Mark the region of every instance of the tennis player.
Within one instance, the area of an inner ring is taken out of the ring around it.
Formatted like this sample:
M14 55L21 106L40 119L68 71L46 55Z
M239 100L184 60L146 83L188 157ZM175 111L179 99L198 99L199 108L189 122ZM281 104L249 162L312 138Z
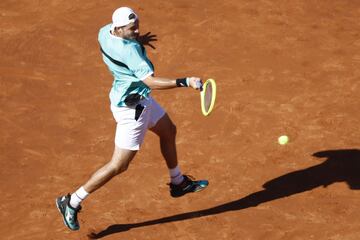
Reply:
M162 78L154 76L154 67L149 59L143 46L147 42L141 42L139 36L139 20L137 14L131 9L127 7L122 7L115 10L112 16L112 23L105 26L100 29L98 37L103 60L114 77L113 84L109 95L111 104L111 110L117 123L116 130L114 151L111 160L96 171L84 184L71 194L61 196L56 199L56 204L63 218L65 225L72 230L76 230L80 228L77 215L81 208L81 202L115 176L127 170L129 164L139 150L148 128L160 137L161 151L169 170L170 180L170 196L179 197L185 194L202 190L208 186L208 180L195 180L186 175L183 175L178 164L175 140L176 134L176 127L164 110L150 95L152 89L169 89L179 87L189 87L198 90L202 82L199 77L190 77L175 79Z

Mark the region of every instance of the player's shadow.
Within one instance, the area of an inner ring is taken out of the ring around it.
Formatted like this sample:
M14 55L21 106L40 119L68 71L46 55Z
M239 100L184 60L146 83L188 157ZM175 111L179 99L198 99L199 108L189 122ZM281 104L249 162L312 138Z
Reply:
M360 149L346 149L344 150L331 150L314 153L313 156L320 158L327 158L324 162L311 167L286 174L266 182L263 186L264 190L256 192L237 200L206 209L174 215L162 218L137 223L125 224L118 224L112 225L100 232L88 234L90 238L97 239L109 235L129 230L135 228L190 219L206 216L218 214L229 211L235 211L256 206L263 203L311 190L317 187L325 187L337 182L346 182L350 189L356 190L360 189ZM226 191L225 187L222 191Z

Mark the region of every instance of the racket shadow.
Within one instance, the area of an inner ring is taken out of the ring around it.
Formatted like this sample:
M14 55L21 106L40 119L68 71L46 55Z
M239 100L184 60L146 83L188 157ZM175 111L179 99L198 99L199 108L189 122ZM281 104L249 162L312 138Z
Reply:
M337 182L346 182L350 189L356 190L360 189L360 158L360 149L346 149L344 150L331 150L314 153L313 156L320 158L326 158L326 160L320 164L311 167L286 174L266 182L263 186L264 190L253 193L237 200L233 201L210 208L202 210L184 213L157 219L137 223L125 224L114 224L96 233L94 231L87 236L92 239L98 239L113 234L130 230L130 229L178 221L188 220L201 217L214 215L230 211L236 211L257 206L263 203L300 193L313 189L320 186L325 187Z

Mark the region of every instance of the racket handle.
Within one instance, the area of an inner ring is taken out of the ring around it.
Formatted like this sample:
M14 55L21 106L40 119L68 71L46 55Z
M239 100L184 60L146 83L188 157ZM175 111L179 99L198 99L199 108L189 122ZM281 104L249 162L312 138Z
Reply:
M196 85L197 89L203 90L202 89L202 85L201 81L196 81Z

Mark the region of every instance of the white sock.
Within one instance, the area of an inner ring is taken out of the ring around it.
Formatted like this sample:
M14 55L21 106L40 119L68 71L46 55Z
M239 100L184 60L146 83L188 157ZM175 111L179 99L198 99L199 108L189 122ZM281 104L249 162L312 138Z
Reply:
M177 165L175 168L171 169L169 169L169 171L171 179L171 183L175 185L179 185L184 179L184 178L181 172L179 167Z
M77 208L81 203L89 194L88 191L87 193L83 187L80 187L76 192L72 193L70 201L70 204L73 208Z

